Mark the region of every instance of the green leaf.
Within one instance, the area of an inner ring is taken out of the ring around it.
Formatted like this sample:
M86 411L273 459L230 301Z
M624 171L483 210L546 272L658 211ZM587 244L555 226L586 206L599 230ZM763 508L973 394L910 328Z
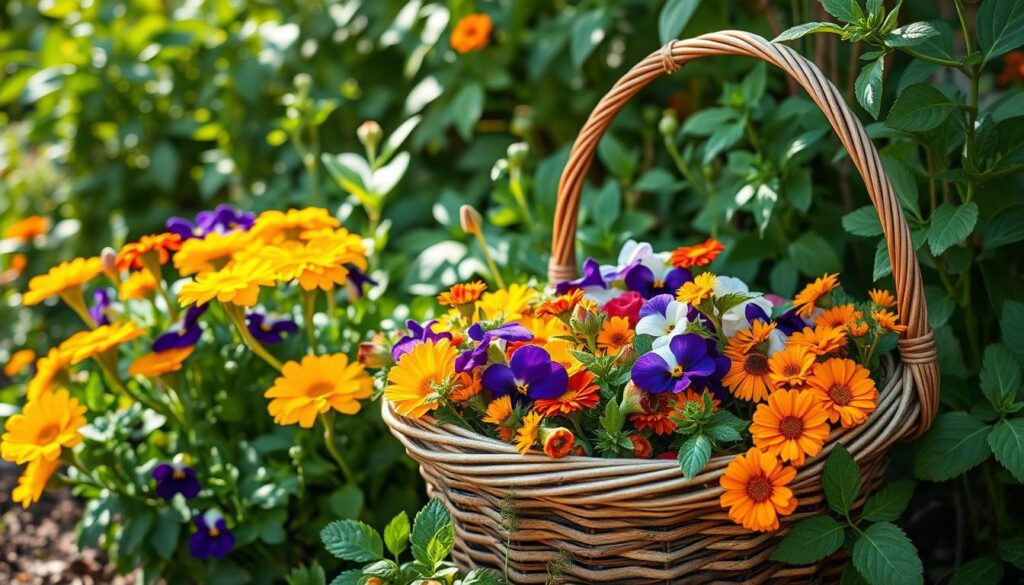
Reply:
M381 578L388 582L394 581L400 575L400 568L393 560L384 559L373 563L363 568L362 572L364 576L372 576Z
M182 525L181 520L177 513L169 509L158 512L156 523L150 536L150 542L153 548L162 559L167 560L171 559L177 547Z
M328 505L334 516L340 519L354 519L358 517L362 511L365 499L365 497L359 486L354 484L347 484L330 495L328 499Z
M1001 559L1020 569L1024 569L1024 536L1018 537L1000 539L998 546L998 553Z
M872 585L919 585L923 583L923 568L916 549L900 528L886 521L869 526L855 542L852 555L854 565L859 573Z
M983 61L987 62L993 58L1018 47L1024 44L1024 4L1018 0L985 0L979 7L976 18L976 31L979 44L983 52Z
M816 278L827 272L837 272L842 268L838 257L829 243L821 236L814 232L808 231L788 245L788 257L805 276Z
M1005 419L995 424L988 438L988 442L997 461L1012 474L1018 482L1024 483L1024 418L1015 418L1011 419Z
M361 570L354 569L345 571L338 575L331 581L330 585L360 585L363 580L363 575Z
M460 585L503 585L504 581L494 572L488 569L479 568L471 571L461 580Z
M754 66L750 73L745 76L740 85L739 91L744 103L748 105L756 104L763 97L766 87L766 75L767 65L763 61Z
M723 126L711 134L704 146L703 164L709 164L718 154L737 143L743 135L744 128L742 123L737 122Z
M791 527L772 556L772 560L798 565L807 565L815 563L824 559L836 552L842 545L844 541L844 527L834 519L826 515L821 515L807 518L798 522Z
M417 127L421 120L421 116L412 116L403 122L385 138L384 143L377 161L379 165L386 164L389 159L393 156L416 127Z
M899 95L889 112L885 121L886 126L909 132L924 132L937 127L953 112L958 108L958 104L951 101L940 91L930 84L920 83L909 87Z
M416 560L430 567L434 567L446 557L454 543L454 529L450 515L440 500L433 499L416 515L411 534L411 540L413 555ZM444 551L440 558L436 556Z
M328 552L340 559L358 562L367 562L379 560L383 555L383 545L379 534L370 526L362 522L350 519L335 521L327 525L320 533L321 539Z
M302 565L293 569L285 576L285 580L288 585L325 585L326 581L326 576L323 568L315 561L310 566Z
M609 133L602 138L598 146L598 154L601 161L615 176L624 179L632 178L639 163L639 152L625 147L622 142ZM618 213L611 213L613 221Z
M985 224L981 227L980 231L983 241L983 245L986 250L991 250L1006 245L1024 240L1024 205L1014 205L999 212Z
M1010 405L1014 402L1022 383L1020 363L1009 349L1004 344L992 344L985 348L983 362L980 374L980 385L982 392L997 412L1004 412L1004 408Z
M822 485L829 506L838 513L844 515L849 514L852 506L860 490L861 483L860 470L858 465L852 456L843 445L837 444L829 455L824 467L822 478Z
M960 567L949 582L949 585L999 585L1003 580L1004 569L1003 564L998 558L990 557L982 557L971 561Z
M939 31L926 22L916 22L895 29L885 35L885 44L890 47L908 47L918 45L924 42L929 38L939 35Z
M932 216L927 238L931 252L937 256L952 246L964 240L973 230L978 218L978 207L975 202L971 201L962 205L956 206L950 203L942 203Z
M485 99L485 91L480 83L470 83L460 89L451 102L448 111L460 136L467 141L472 138L474 127L482 115Z
M700 0L667 0L660 12L658 20L658 27L660 42L662 46L672 40L676 40L700 4Z
M908 165L895 157L883 154L881 157L883 165L899 200L902 208L913 217L922 217L918 201L918 190L916 178Z
M914 473L919 478L932 481L943 481L958 476L986 460L991 452L987 438L992 429L982 421L964 412L952 412L938 416L929 431L918 442L914 460Z
M845 230L851 234L866 237L872 237L881 236L883 232L879 217L877 212L873 206L868 205L849 213L842 218L842 223Z
M873 522L886 521L895 521L905 510L913 495L916 484L913 480L898 480L886 485L869 498L865 504L862 513L862 519Z
M1006 300L1003 305L1000 321L1000 326L1003 339L1006 344L1020 360L1024 361L1024 335L1020 335L1024 328L1024 303L1018 301Z
M736 120L738 115L736 111L730 108L709 108L695 113L688 117L682 128L683 135L705 136L709 136L719 129L725 124Z
M384 542L389 552L393 555L397 557L407 548L410 532L410 524L407 513L403 511L391 520L384 529Z
M863 12L856 0L821 0L822 7L830 14L841 21L849 23L855 22L863 17Z
M769 275L771 287L771 290L785 298L791 297L795 293L798 280L798 272L793 262L788 259L784 258L775 263Z
M859 103L873 118L877 119L879 115L881 106L884 60L884 55L863 67L855 82L855 92Z
M155 521L156 517L152 509L140 508L130 510L123 518L122 528L118 542L119 549L123 554L128 555L134 554L146 538Z
M579 68L604 39L606 35L605 29L607 25L606 12L601 8L583 13L573 20L570 36L570 56L575 67Z
M797 39L809 34L824 32L836 34L843 34L843 28L833 23L823 22L811 22L792 27L783 32L772 40L772 42L783 42Z
M680 447L678 453L678 461L686 479L691 479L700 473L706 465L711 455L711 442L706 436L698 434L691 437L684 442Z

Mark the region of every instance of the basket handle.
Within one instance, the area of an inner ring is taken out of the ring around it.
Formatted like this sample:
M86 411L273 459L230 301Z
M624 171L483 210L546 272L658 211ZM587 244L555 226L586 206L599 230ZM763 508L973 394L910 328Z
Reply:
M552 252L548 272L550 283L569 280L577 276L575 253L576 231L581 190L599 141L620 109L643 88L662 75L672 73L691 60L701 57L720 55L744 55L759 58L780 68L794 78L823 112L840 139L865 182L869 196L879 214L893 270L900 318L908 328L898 341L902 363L911 370L920 400L919 419L914 436L924 432L930 425L938 406L939 377L934 336L929 326L920 270L912 240L901 207L876 151L858 119L849 109L839 92L815 65L785 45L772 43L757 35L739 31L721 31L690 39L673 41L651 54L625 74L599 102L580 131L560 180L553 227Z

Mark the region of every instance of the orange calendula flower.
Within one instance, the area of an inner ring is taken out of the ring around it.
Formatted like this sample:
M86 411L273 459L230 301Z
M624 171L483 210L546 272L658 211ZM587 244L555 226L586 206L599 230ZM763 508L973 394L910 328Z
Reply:
M574 289L562 295L558 296L539 305L535 311L535 314L540 317L547 316L558 317L570 312L583 300L585 294L583 290L579 289Z
M552 458L560 458L572 453L575 442L575 436L570 430L563 427L553 428L542 427L540 431L540 438L543 448L545 454Z
M11 497L13 502L21 504L24 509L37 502L38 502L47 484L60 465L60 459L50 460L41 458L30 461L18 480L17 485L12 491Z
M453 401L458 402L462 402L476 396L481 391L482 387L480 368L471 372L462 372L456 375L451 393L449 394L449 398Z
M487 284L479 280L468 283L461 283L453 285L449 290L441 293L437 297L437 301L442 305L452 307L456 307L477 301L487 289Z
M813 393L794 390L780 390L771 394L766 403L758 405L754 414L750 430L755 446L765 452L798 466L803 465L807 456L816 456L821 450L830 433L827 413Z
M396 365L389 371L383 397L392 403L399 414L412 418L420 418L437 407L442 399L438 388L448 381L454 372L454 367L457 351L447 339L431 340L414 346L412 350L402 356Z
M286 282L292 280L297 280L301 288L308 291L319 289L328 291L347 282L349 271L344 265L356 259L358 253L343 245L339 245L331 239L318 238L307 243L287 242L282 246L269 246L263 249L263 257L267 259L272 272L279 281Z
M8 239L12 239L24 242L29 242L39 236L44 235L50 230L50 220L44 216L32 215L24 218L9 226L4 232L4 237Z
M128 373L133 376L157 377L163 374L180 370L184 361L194 352L194 345L180 348L172 348L164 351L148 353L137 358L129 366Z
M875 411L879 394L868 370L850 359L832 359L815 364L808 382L808 388L824 408L831 423L840 422L844 428L851 428L864 423L871 412Z
M34 351L30 349L23 349L17 351L13 354L5 365L3 371L5 376L12 378L20 373L34 361L35 361L36 355Z
M897 333L902 333L906 331L908 327L899 324L899 316L894 312L883 309L884 310L872 311L871 316L881 327Z
M792 491L788 486L796 476L795 468L783 464L773 455L761 451L755 447L736 457L730 462L720 481L724 491L720 497L720 505L728 510L730 519L750 530L763 532L777 530L779 526L778 517L791 514L797 508L797 500Z
M164 264L170 259L170 255L181 247L181 237L177 234L167 233L142 236L138 241L124 245L116 257L116 266L119 271L148 269Z
M569 377L567 389L561 396L551 399L536 399L533 405L534 409L544 416L550 417L570 414L574 412L595 408L600 400L599 387L593 374L586 370L580 370Z
M59 350L70 356L70 364L75 365L89 358L97 356L122 344L144 335L145 331L132 321L112 323L89 331L78 332L60 344Z
M689 389L685 392L679 394L665 393L651 394L645 393L641 399L641 405L645 412L630 414L629 420L637 430L650 430L661 436L670 434L676 430L677 426L676 418L682 418L682 414L676 411L684 410L688 402L697 402L703 409L703 395ZM712 403L712 409L716 412L719 402L716 398Z
M489 402L486 409L486 413L482 420L497 427L498 436L503 441L508 442L514 437L514 430L508 426L514 409L512 405L510 396L506 395Z
M33 277L29 282L29 290L23 295L23 304L27 306L35 305L53 296L61 296L65 299L68 294L81 295L81 286L94 278L102 272L102 265L99 257L77 258L68 262L64 262L50 269L47 274Z
M0 457L19 465L39 459L50 461L58 460L62 449L73 447L83 441L79 429L86 424L85 414L86 408L82 405L65 390L60 390L55 392L45 392L35 399L27 402L22 412L12 416L6 421L4 434L0 438Z
M734 345L731 339L723 354L730 359L730 369L723 378L723 383L736 398L753 402L762 402L766 397L777 388L770 375L769 358L766 353L753 349L744 351L739 344Z
M853 304L843 304L826 310L815 318L815 325L820 326L846 329L853 325L858 321L863 318L862 312L856 309Z
M322 208L311 207L299 210L291 209L285 212L277 210L270 210L262 212L255 220L249 233L254 237L268 243L278 243L284 240L300 240L309 232L316 232L326 229L333 229L340 226L340 222L329 214L327 210Z
M312 428L317 416L332 410L350 415L358 413L361 408L360 400L368 398L373 394L373 380L366 372L362 364L350 361L345 354L320 355L307 355L300 362L290 361L283 365L280 376L263 395L269 399L268 410L275 423L283 425L296 424L304 428Z
M632 347L635 334L631 326L628 317L612 316L605 321L597 338L597 346L599 350L609 355L613 355L617 354L624 349Z
M174 257L174 266L183 277L203 272L219 270L224 267L233 259L234 255L244 250L252 244L253 238L249 232L238 230L225 233L212 232L201 238L191 238L183 243Z
M728 344L734 351L745 353L752 351L768 341L771 334L776 328L776 322L767 323L761 320L755 320L750 328L740 330L734 336L729 339ZM760 348L763 350L768 348Z
M714 289L717 284L717 279L715 275L709 272L705 272L696 276L692 282L685 283L677 292L677 300L695 306L714 296Z
M871 289L868 294L874 304L879 307L884 308L890 308L896 305L896 299L889 291L882 289Z
M178 294L178 299L182 306L188 306L192 304L203 305L216 298L219 302L249 307L257 304L260 286L273 286L276 282L270 267L265 262L255 258L244 262L232 264L220 270L197 275L195 280L183 286Z
M466 53L483 49L488 45L493 28L492 18L486 14L480 13L467 15L459 20L452 31L450 41L452 48L459 53Z
M869 330L868 323L861 321L853 323L847 329L850 335L854 337L861 337L867 334Z
M136 271L131 273L119 284L119 295L122 300L132 300L148 298L156 291L159 285L153 275L148 271Z
M491 292L485 292L477 304L485 319L492 320L502 317L508 320L517 320L524 316L530 304L538 298L539 294L536 289L520 284L511 284L507 288Z
M524 416L515 438L516 449L522 454L526 454L534 445L537 441L539 437L540 426L543 419L542 415L535 411L531 411Z
M681 247L677 248L671 255L670 261L675 267L688 268L695 266L706 266L716 258L725 248L723 244L713 238L709 238L704 242L693 246Z
M805 347L799 346L789 346L771 356L768 361L769 371L769 380L777 387L783 389L799 389L803 388L810 371L815 361L815 355Z
M808 284L794 299L793 304L796 310L796 314L802 317L807 317L811 316L819 301L833 290L839 286L838 274L827 274Z
M804 347L811 353L817 356L823 356L840 353L845 350L847 343L846 335L844 329L820 326L814 328L806 327L801 331L793 334L787 339L787 346Z
M629 439L633 446L633 456L642 459L650 459L653 455L653 448L649 440L642 435L634 433L634 434L629 435Z

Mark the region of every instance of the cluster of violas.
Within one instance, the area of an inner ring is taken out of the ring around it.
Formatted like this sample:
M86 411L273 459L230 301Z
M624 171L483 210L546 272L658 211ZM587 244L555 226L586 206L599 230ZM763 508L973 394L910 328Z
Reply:
M628 242L614 266L587 260L581 279L559 283L548 294L517 283L491 293L482 281L456 285L437 297L448 312L427 323L408 322L409 333L393 344L389 357L375 344L364 347L364 357L375 366L387 367L385 396L400 415L417 418L429 414L514 444L522 454L539 447L549 456L583 455L624 456L622 449L603 449L599 419L611 400L626 419L625 437L632 448L624 455L674 458L687 417L724 407L747 417L753 448L733 459L724 477L722 503L735 521L757 531L778 528L778 514L791 514L797 503L787 485L795 475L795 468L820 452L834 424L847 428L862 424L876 407L878 392L868 370L883 336L903 330L893 309L896 300L887 291L871 291L871 304L843 303L836 274L825 275L811 283L792 300L752 292L740 279L715 275L706 268L725 248L711 239L670 253L655 253L649 244Z
M274 422L312 427L315 420L335 411L354 415L372 392L372 379L361 366L343 354L319 355L312 326L319 292L327 297L328 309L334 306L337 288L358 296L367 282L367 257L362 238L342 228L339 221L322 208L263 212L257 216L223 205L190 219L170 218L163 233L145 236L116 250L106 248L100 256L67 261L30 280L22 304L35 305L57 297L80 317L86 328L63 341L36 360L26 384L26 405L7 421L0 445L1 457L25 467L12 498L26 507L37 501L62 462L77 468L87 482L93 477L74 452L85 447L80 428L86 424L86 409L76 397L76 370L90 359L124 401L137 402L187 429L187 392L179 392L186 363L205 334L203 319L211 305L218 304L244 344L281 374L264 394ZM301 292L303 324L309 334L308 354L299 361L281 362L268 348L300 329L293 317L274 317L259 308L260 290L294 282ZM198 558L225 556L235 544L224 518L215 509L196 515L190 550ZM164 461L153 469L154 493L168 500L176 494L192 499L202 490L195 468ZM105 275L106 286L86 287ZM121 352L130 358L122 373Z

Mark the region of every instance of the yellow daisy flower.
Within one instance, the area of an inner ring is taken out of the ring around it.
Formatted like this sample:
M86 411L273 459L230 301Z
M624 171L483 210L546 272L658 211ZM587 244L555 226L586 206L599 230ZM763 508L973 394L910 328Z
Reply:
M693 281L684 284L677 293L677 300L695 306L714 296L714 289L717 283L716 275L706 272L696 276Z
M355 249L345 243L330 237L319 237L307 243L287 242L281 246L269 246L263 249L262 254L276 278L280 281L297 280L301 288L308 291L319 289L328 291L347 282L349 271L343 264L350 263L365 263L365 257L362 253L361 244L359 249Z
M454 365L457 351L446 338L436 341L427 341L414 346L412 350L405 354L389 372L383 397L392 403L399 414L413 418L420 418L437 407L439 397L434 387L441 385L454 374Z
M523 417L522 423L516 434L515 441L517 450L522 454L526 454L534 445L537 441L539 435L540 427L543 417L535 411L531 411Z
M258 300L260 286L273 286L276 282L269 266L259 259L252 259L244 262L232 264L218 271L202 273L197 276L195 281L187 284L179 291L178 298L183 307L194 303L200 305L205 304L216 298L218 301L248 307L254 306Z
M182 276L186 276L203 272L220 270L226 266L232 259L234 255L250 246L253 240L252 234L244 231L237 230L226 233L211 232L204 238L192 238L184 242L174 257L174 266Z
M147 270L131 272L119 285L119 298L124 301L148 298L156 291L159 285L152 274Z
M188 346L181 348L173 348L158 352L154 352L143 355L134 360L128 369L128 373L133 376L157 377L163 374L180 370L183 366L183 362L194 352L194 346Z
M73 365L103 353L121 344L144 335L145 331L132 321L125 321L103 326L93 330L76 333L63 342L59 347L60 352L66 352L70 357L69 363Z
M536 289L520 284L512 284L507 288L492 292L484 293L478 303L478 307L483 314L485 319L491 320L503 316L508 320L514 320L522 318L531 303L539 297L539 293Z
M47 274L34 277L29 281L29 290L24 294L23 301L24 305L29 306L35 305L53 296L65 296L70 293L81 294L81 287L102 272L102 264L99 256L90 258L77 258L68 262L64 262L50 269Z
M65 390L54 392L45 392L37 398L26 403L24 410L8 419L0 443L0 457L20 465L40 458L52 461L59 459L63 447L73 447L81 442L82 438L79 429L86 424L85 414L86 408L82 405Z
M320 356L307 355L301 362L289 361L283 365L282 374L263 395L270 400L268 411L277 424L285 425L298 423L302 428L312 428L317 415L333 410L346 414L357 414L362 407L359 401L371 397L373 390L373 381L359 362L350 362L345 353Z
M13 502L22 504L23 508L27 508L39 500L49 480L60 466L60 459L50 460L40 458L29 462L19 479L17 485L12 491L11 497Z
M291 209L285 212L277 210L269 210L262 213L257 217L250 232L254 237L269 243L276 243L286 240L297 240L303 237L303 233L336 228L340 225L339 221L328 213L327 209L310 207L301 210Z

